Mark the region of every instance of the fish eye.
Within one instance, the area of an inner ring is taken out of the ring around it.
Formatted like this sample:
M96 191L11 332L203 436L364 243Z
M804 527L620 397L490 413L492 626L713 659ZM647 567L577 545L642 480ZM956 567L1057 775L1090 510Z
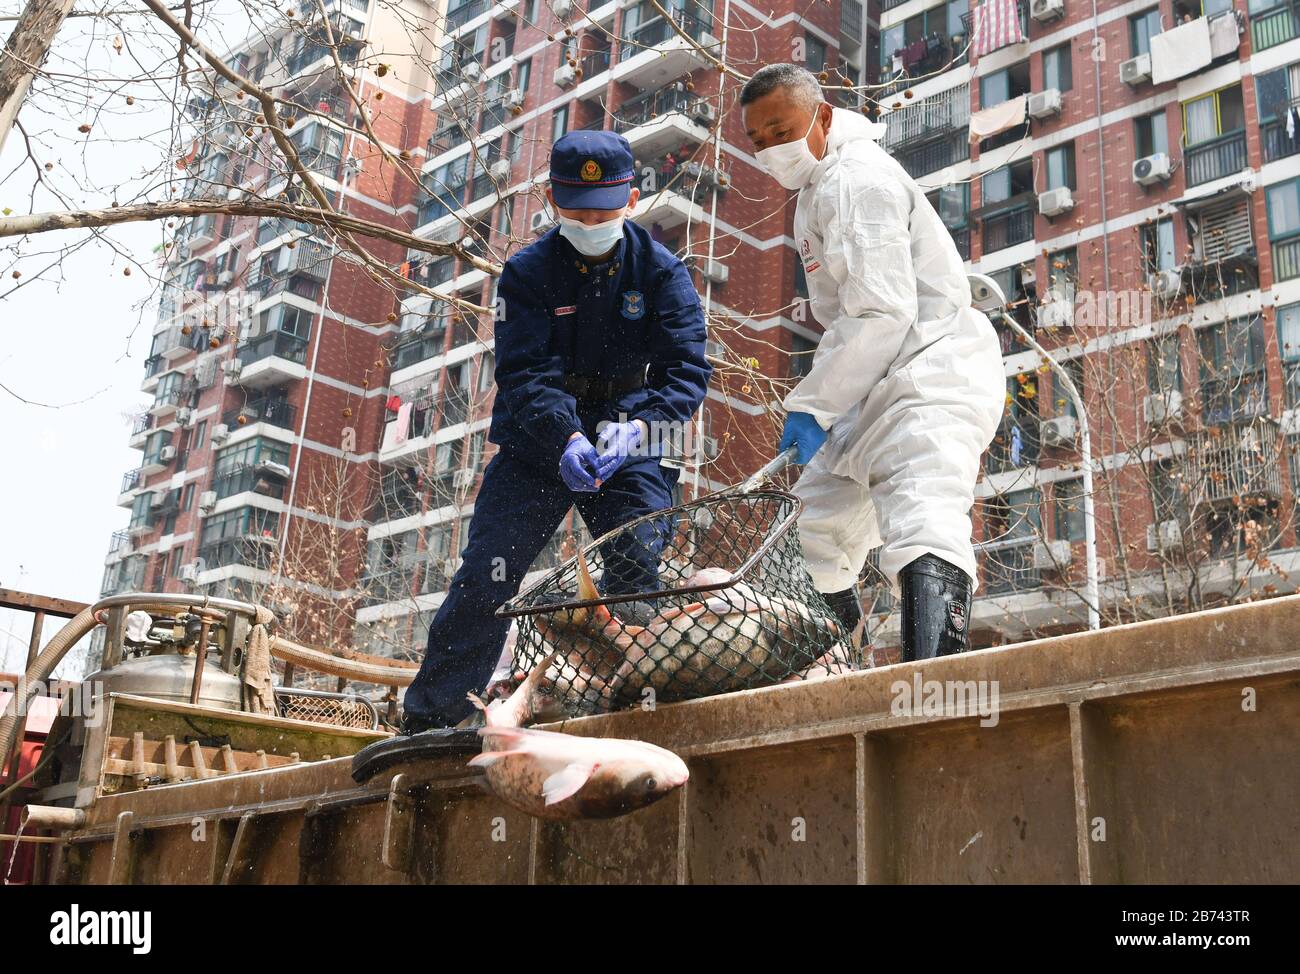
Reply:
M647 792L651 792L655 790L657 786L656 778L650 777L645 780L645 788Z

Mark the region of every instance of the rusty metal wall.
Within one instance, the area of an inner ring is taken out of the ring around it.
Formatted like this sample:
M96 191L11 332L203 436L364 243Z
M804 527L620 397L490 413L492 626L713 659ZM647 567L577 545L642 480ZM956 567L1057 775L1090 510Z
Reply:
M608 822L540 823L509 809L481 790L477 776L453 758L399 767L360 788L350 780L350 759L337 759L107 796L88 809L88 823L60 853L56 868L67 882L419 883L1298 882L1300 870L1300 596L827 679L570 722L565 729L586 735L642 738L672 748L689 761L688 786L648 810ZM979 716L896 714L890 705L913 679L996 681L1001 702L997 726L982 726Z

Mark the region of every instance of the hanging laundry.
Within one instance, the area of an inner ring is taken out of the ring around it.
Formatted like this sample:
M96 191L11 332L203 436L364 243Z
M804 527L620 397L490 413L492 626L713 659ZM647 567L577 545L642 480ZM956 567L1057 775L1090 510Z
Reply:
M386 405L387 410L391 412L397 412L403 403L399 395L390 395L387 400Z
M1295 139L1297 127L1297 110L1295 106L1289 106L1286 112L1286 129L1287 137L1290 141Z
M973 22L972 54L976 59L1012 44L1021 42L1026 39L1021 27L1017 0L986 0L974 8Z
M926 52L926 44L923 38L908 45L903 52L903 65L909 71L918 65L924 60Z

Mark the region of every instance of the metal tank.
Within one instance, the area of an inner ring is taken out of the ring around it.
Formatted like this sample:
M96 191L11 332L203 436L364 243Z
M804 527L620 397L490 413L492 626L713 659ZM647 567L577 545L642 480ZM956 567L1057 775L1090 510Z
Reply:
M194 655L166 654L125 659L110 668L99 670L85 678L99 694L124 693L190 704L195 664ZM204 664L199 697L196 703L200 706L229 710L241 710L241 685L238 677L209 662Z

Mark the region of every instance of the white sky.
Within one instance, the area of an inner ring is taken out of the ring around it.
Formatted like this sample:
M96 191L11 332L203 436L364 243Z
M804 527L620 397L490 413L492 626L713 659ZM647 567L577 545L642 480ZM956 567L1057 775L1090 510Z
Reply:
M25 404L0 388L0 586L91 603L98 598L110 535L127 524L128 512L115 504L123 474L140 463L141 453L127 447L130 414L140 411L152 398L139 390L157 313L150 278L137 267L124 277L125 260L106 245L93 243L71 254L47 280L35 280L46 262L34 253L85 238L85 231L40 235L21 245L0 238L0 383L22 398L59 408ZM109 103L123 105L118 116L99 114L91 139L79 138L68 103L103 102L111 83L100 82L91 89L72 78L60 82L64 103L47 114L41 101L26 106L19 117L28 133L48 146L38 154L78 180L59 183L72 192L74 205L106 204L105 190L157 173L166 160L146 138L161 133L165 145L172 107L144 86L114 88ZM139 72L139 65L157 63L157 51L133 44L124 55L113 51L114 29L85 18L67 22L46 69L84 74L85 66L118 77ZM31 202L32 168L26 162L22 135L15 128L0 155L0 206L18 214L63 208L45 192ZM22 669L30 628L28 614L0 610L0 672ZM146 267L157 268L154 250L163 238L157 224L133 224L105 231L118 247ZM55 675L80 676L80 665L71 661ZM125 109L125 92L137 91L134 109ZM0 14L16 13L19 4L5 0ZM51 619L44 630L47 639L62 625ZM21 288L10 276L15 266L23 273ZM13 26L0 22L0 44Z

